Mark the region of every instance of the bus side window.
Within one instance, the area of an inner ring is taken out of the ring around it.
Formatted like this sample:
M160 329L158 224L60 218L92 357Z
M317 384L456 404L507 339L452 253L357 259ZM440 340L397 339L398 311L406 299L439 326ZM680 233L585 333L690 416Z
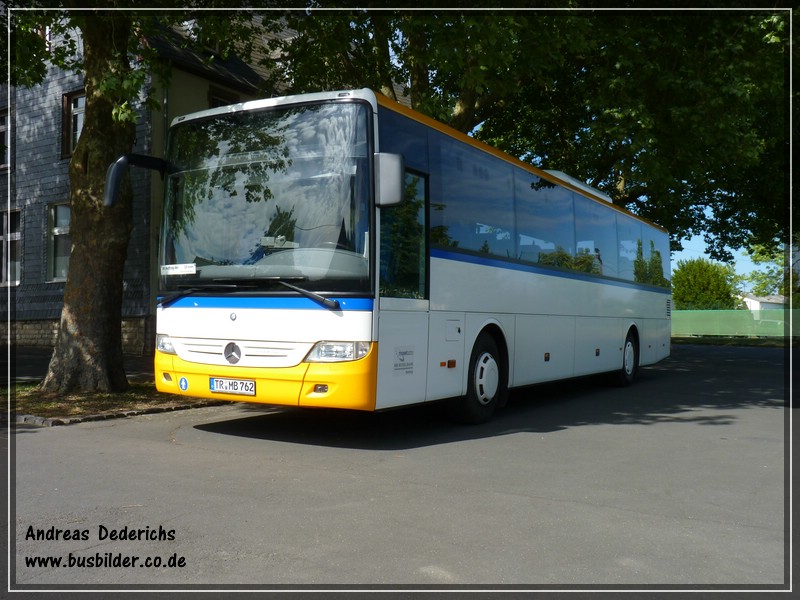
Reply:
M595 274L613 277L618 277L618 259L615 214L607 208L589 199L575 194L575 227L577 236L576 269Z
M618 276L623 279L630 281L637 281L637 263L642 264L642 257L638 255L642 252L641 234L642 230L641 224L632 218L618 213L617 219L618 255L618 267L619 271Z
M512 166L498 158L464 144L437 132L432 132L430 136L431 194L432 244L484 255L497 256L503 258L515 258L516 253L514 233L513 194L513 170Z
M400 205L382 209L380 216L380 292L382 296L393 297L422 299L427 297L426 248L426 177L408 172L405 178L405 198Z
M573 213L573 196L571 192L528 173L518 172L515 176L515 211L518 243L517 256L522 260L553 267L568 269L572 268L575 245L575 237Z

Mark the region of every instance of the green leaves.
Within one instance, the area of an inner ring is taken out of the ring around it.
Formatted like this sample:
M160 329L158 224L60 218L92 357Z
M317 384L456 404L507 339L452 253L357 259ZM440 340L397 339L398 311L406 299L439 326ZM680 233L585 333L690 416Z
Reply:
M789 246L774 248L757 245L750 249L747 253L753 261L759 268L745 276L745 281L750 284L752 293L758 296L767 296L777 294L788 296L796 293L797 289L795 274L793 287L792 276L791 257L788 252Z
M518 89L520 73L536 68L530 48L534 40L523 41L521 34L527 20L523 13L495 13L443 11L408 12L403 11L355 10L338 12L288 13L286 23L296 35L275 38L269 48L274 57L265 61L277 81L285 82L292 92L366 86L381 90L391 97L395 96L395 84L410 98L414 108L468 133L498 107L501 100Z
M9 69L11 85L31 87L42 82L47 74L47 65L51 63L68 70L79 70L82 66L82 61L79 53L77 31L65 21L58 18L59 12L22 11L15 11L10 19L9 27L13 57ZM4 61L3 67L9 66Z
M735 274L731 267L699 258L686 261L679 261L676 269L672 275L673 300L677 310L729 310L737 307L736 290L733 282Z
M119 105L115 106L112 110L112 118L117 122L127 122L135 124L138 120L138 114L130 105L127 101Z

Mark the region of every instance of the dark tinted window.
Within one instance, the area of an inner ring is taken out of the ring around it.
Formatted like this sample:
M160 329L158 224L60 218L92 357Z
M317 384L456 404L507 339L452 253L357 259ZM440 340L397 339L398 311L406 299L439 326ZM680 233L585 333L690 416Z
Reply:
M604 206L579 195L575 195L576 258L577 266L583 267L578 270L614 277L618 276L617 232L615 212Z
M432 243L505 258L515 257L512 171L512 166L492 156L432 131L431 135L432 197Z
M423 125L413 120L389 110L380 109L379 146L381 152L403 154L406 168L417 170L425 173L429 172L428 155L428 129Z
M516 221L519 242L518 259L550 266L572 269L572 259L574 255L575 239L573 221L573 194L568 190L550 183L530 173L519 171L515 177Z
M644 236L643 245L644 260L646 261L646 279L641 282L664 287L669 287L670 271L670 260L669 239L666 233L651 229L647 227L642 227Z
M641 224L634 219L621 214L617 214L618 258L619 264L619 277L631 281L636 281L640 278L644 259L641 241Z
M425 179L419 175L407 173L405 179L405 201L398 206L381 209L380 288L382 296L409 298L427 298L426 255L426 234Z

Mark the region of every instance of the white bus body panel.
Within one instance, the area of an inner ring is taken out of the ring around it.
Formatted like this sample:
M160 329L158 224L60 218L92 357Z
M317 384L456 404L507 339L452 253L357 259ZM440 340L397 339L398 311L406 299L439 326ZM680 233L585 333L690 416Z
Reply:
M465 392L466 379L465 372L469 358L466 352L466 322L464 313L445 312L437 311L430 314L429 344L430 349L429 372L426 399L445 398L460 395Z
M428 301L387 298L381 299L378 328L378 385L376 403L376 410L425 401L428 361Z
M230 366L224 357L223 350L228 343L235 342L241 347L243 354L236 366L245 367L287 367L299 365L317 341L370 341L372 337L372 311L334 311L321 307L317 310L266 308L185 308L168 306L157 310L158 333L169 334L179 358L211 365Z
M494 325L501 331L511 358L509 366L509 386L513 387L566 378L616 370L622 366L622 350L627 332L635 325L640 338L640 365L653 364L669 355L670 322L667 313L668 293L626 283L562 273L549 274L546 270L515 266L490 259L472 258L461 255L452 259L432 257L430 262L431 284L430 348L431 352L427 400L465 394L467 365L475 339L486 326ZM457 349L446 337L446 323L459 320L463 317L464 329ZM440 357L460 352L461 364L450 373L440 367Z
M517 342L514 354L514 369L510 385L524 385L573 376L574 370L573 357L575 329L575 317L565 316L520 315L517 319Z

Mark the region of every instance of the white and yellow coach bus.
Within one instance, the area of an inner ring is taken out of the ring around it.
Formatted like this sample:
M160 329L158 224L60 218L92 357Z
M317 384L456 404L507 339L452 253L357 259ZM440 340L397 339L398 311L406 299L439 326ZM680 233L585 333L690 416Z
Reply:
M166 192L160 245L155 372L157 390L183 395L291 406L378 410L447 398L459 420L476 423L488 420L514 387L608 371L622 384L631 383L639 367L667 357L670 346L669 242L667 232L611 204L607 196L561 173L539 170L368 90L357 90L292 96L247 102L179 117L172 122L166 159L127 154L109 168L106 202L113 202L124 168L129 164L158 169L164 174Z

